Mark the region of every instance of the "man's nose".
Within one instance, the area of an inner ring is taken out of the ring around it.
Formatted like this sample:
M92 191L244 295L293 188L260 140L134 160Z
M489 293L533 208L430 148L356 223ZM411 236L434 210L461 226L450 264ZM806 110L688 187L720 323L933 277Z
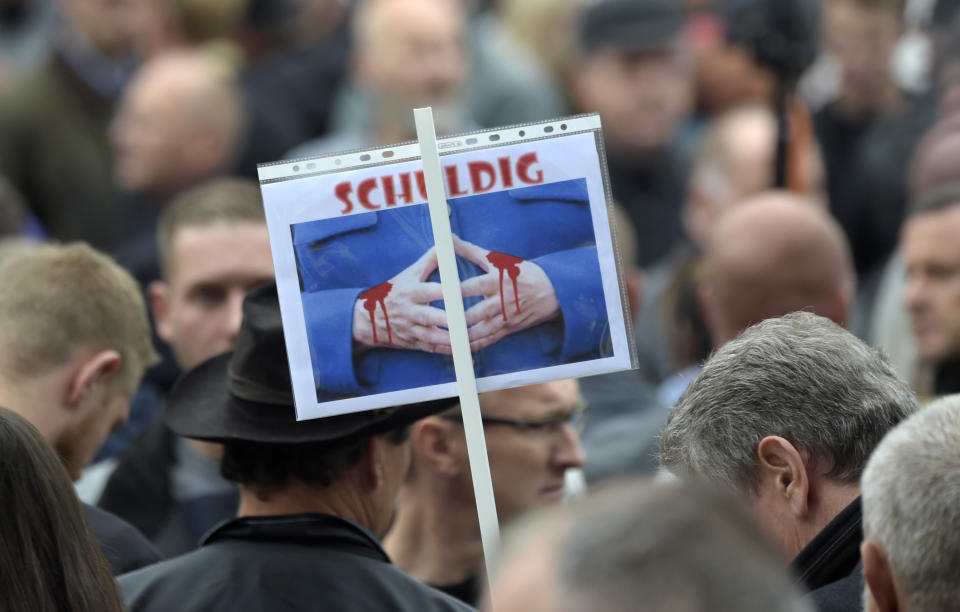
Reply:
M586 456L577 431L570 423L563 426L562 435L562 439L555 451L553 459L556 466L566 469L582 467L586 461Z

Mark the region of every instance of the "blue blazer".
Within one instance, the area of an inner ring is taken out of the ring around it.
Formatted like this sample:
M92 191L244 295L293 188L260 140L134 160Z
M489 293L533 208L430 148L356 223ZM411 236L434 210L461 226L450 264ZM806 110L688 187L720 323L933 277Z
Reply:
M352 333L354 305L360 293L389 279L407 268L434 244L427 204L421 204L299 224L293 227L293 241L302 283L302 297L312 364L319 401L438 384L455 380L452 357L420 351L382 347L354 354ZM473 354L475 373L480 377L573 362L611 354L607 316L585 179L567 181L448 200L452 232L465 240L491 250L508 253L536 263L543 269L555 289L561 316L509 336ZM458 257L460 281L484 273L477 265ZM473 296L464 300L465 309L481 299ZM428 280L440 282L436 270Z

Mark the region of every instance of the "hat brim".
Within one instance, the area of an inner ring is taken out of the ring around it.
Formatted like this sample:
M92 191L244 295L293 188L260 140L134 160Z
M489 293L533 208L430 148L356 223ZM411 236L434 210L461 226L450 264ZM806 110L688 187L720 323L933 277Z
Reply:
M301 421L297 421L294 406L275 405L241 399L230 393L228 387L228 369L233 353L226 353L206 361L181 377L168 397L165 412L165 422L172 431L187 438L221 442L235 440L269 443L299 443L337 440L351 436L372 435L403 427L429 415L438 413L455 405L458 401L456 397L411 404L394 408L374 410Z

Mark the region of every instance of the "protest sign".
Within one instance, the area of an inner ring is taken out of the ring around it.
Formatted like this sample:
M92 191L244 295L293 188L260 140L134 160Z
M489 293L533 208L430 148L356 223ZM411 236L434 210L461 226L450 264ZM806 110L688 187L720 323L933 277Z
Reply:
M313 418L458 395L419 146L414 143L260 166L259 172L272 247L298 418ZM592 115L437 139L477 388L484 391L630 368L634 359L609 205L598 117Z

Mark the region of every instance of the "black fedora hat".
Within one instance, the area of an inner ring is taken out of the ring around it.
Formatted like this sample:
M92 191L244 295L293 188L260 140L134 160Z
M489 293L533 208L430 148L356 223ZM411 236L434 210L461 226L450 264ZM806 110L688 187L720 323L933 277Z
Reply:
M401 427L454 406L459 401L455 397L383 409L302 421L296 421L293 397L276 285L269 284L252 291L243 303L243 319L234 351L209 359L184 375L175 386L168 398L164 420L173 432L186 437L214 441L238 440L271 443L299 443L337 440L352 436L372 435Z

